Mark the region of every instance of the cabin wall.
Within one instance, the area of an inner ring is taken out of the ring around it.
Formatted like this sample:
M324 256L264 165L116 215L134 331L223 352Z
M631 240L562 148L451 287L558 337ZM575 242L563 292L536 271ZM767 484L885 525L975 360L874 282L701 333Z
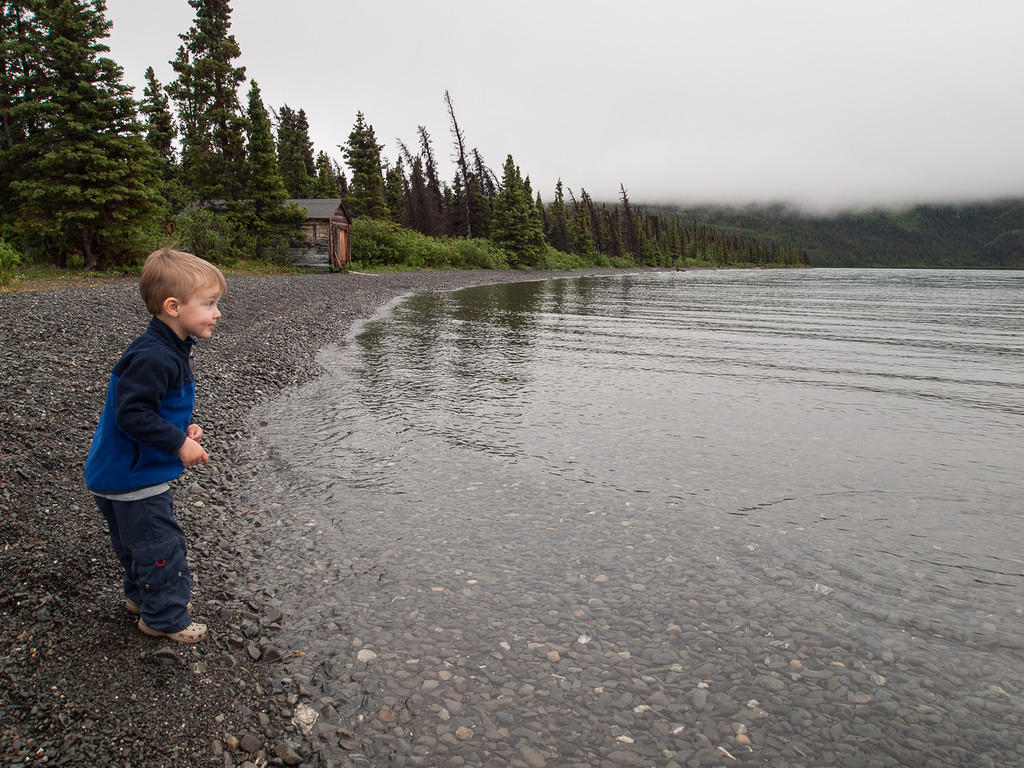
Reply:
M308 245L315 246L327 246L329 242L331 228L329 219L308 219L299 228L303 239Z

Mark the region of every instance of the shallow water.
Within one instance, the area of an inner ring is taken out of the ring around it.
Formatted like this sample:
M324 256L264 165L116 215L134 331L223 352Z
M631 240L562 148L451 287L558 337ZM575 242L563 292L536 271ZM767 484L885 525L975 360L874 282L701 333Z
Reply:
M1017 764L1021 734L1024 628L1024 504L1020 501L1024 416L1024 274L1005 272L804 270L800 271L696 271L506 284L406 298L355 330L349 342L322 355L327 375L285 397L264 414L262 440L289 471L275 478L281 541L298 542L319 576L290 581L280 563L262 577L286 599L309 607L292 621L297 641L341 659L369 647L406 674L378 680L376 696L400 700L433 675L419 660L452 652L481 670L498 665L503 672L475 693L481 703L507 696L513 722L537 717L534 705L509 693L537 675L570 693L576 733L626 728L592 700L598 686L581 670L629 657L632 680L667 664L675 682L655 684L669 735L634 724L624 744L649 765L699 753L701 738L743 719L720 701L721 717L690 699L702 682L737 702L758 700L759 739L735 757L743 764L784 764L786 744L811 753L811 764L879 756L903 764L919 751L908 736L923 708L940 708L940 764ZM817 657L824 672L854 667L864 674L864 692L847 679L829 722L866 721L879 733L854 740L819 733L817 699L805 692ZM620 759L567 744L564 725L539 732L535 742L567 764ZM431 748L473 764L492 748L470 740ZM403 724L411 760L417 730L437 730L428 713ZM538 672L533 655L561 650L560 671ZM1001 716L978 721L964 713L991 698ZM888 730L903 708L916 714L897 733ZM757 692L765 674L784 681ZM747 682L728 688L730 674Z

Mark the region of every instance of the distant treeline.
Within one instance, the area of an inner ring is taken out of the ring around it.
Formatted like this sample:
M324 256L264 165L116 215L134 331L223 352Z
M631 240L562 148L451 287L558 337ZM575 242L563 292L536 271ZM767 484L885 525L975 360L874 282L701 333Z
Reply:
M559 182L546 203L508 153L499 175L492 171L458 124L451 98L444 93L456 161L454 178L440 179L429 133L420 125L415 153L401 142L389 161L370 124L360 111L346 141L337 145L346 163L343 169L324 150L314 151L305 110L288 105L267 109L255 79L242 96L247 72L234 64L242 51L230 31L230 7L226 1L188 0L197 13L171 63L176 77L165 87L148 68L143 100L136 100L104 43L111 26L102 0L11 0L0 8L0 277L23 257L64 267L106 268L137 264L140 256L161 244L173 244L223 264L239 258L280 259L297 240L305 213L288 199L343 198L354 218L353 257L374 265L545 268L604 266L789 265L807 263L807 256L768 237L722 232L706 223L632 206L623 185L617 201L597 204L582 188L575 194Z
M682 208L671 206L644 207L647 212L681 217L688 221L704 223L721 233L732 233L739 237L788 243L806 254L810 265L820 267L962 268L1024 269L1024 198L987 202L938 205L920 205L901 210L876 210L823 216L809 215L784 206L768 206L739 208L719 207Z

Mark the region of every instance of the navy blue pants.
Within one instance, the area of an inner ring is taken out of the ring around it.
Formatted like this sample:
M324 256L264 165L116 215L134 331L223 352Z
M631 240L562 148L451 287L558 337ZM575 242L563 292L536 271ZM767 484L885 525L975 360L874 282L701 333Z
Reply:
M173 514L173 493L169 490L158 495L135 501L116 501L96 496L96 502L107 521L113 548L124 569L124 595L140 606L140 615L147 625L160 631L172 633L190 626L191 618L186 607L191 597L191 578L184 535Z

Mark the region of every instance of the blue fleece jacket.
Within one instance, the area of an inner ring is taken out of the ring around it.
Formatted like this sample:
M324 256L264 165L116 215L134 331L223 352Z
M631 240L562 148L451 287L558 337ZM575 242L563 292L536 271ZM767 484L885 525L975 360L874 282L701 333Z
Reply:
M195 385L191 367L192 338L182 339L166 324L154 317L145 332L131 343L113 369L107 391L105 405L86 460L85 475L87 486L95 493L123 493L167 482L179 476L185 469L176 452L184 442L194 407Z

